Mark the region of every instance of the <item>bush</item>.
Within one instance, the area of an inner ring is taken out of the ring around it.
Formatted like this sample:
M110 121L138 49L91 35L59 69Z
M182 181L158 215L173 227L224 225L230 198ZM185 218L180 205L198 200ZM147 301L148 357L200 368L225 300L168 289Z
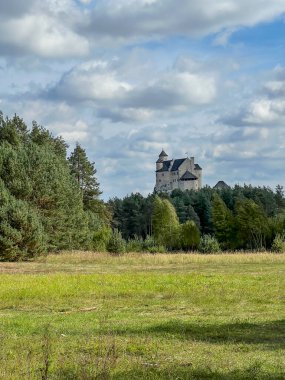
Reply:
M152 236L147 235L146 239L143 242L143 251L151 253L162 253L166 252L166 248L162 245L161 244L157 244L155 240Z
M272 251L277 253L281 253L285 252L285 242L284 235L278 234L277 234L274 239L272 245L271 249Z
M144 243L142 238L137 236L134 236L134 238L127 241L126 247L126 251L129 252L143 252L144 248Z
M155 245L157 246L152 246L148 248L147 252L150 253L154 254L157 253L164 253L166 252L166 248L164 246L160 245Z
M186 221L185 223L180 226L180 242L182 249L187 250L192 250L196 249L199 245L200 239L200 233L194 221Z
M110 239L112 235L112 231L110 227L106 226L104 226L100 228L95 232L94 232L92 240L92 249L98 252L104 252L107 250L107 246Z
M126 250L126 243L122 236L121 232L116 229L114 229L108 242L107 247L108 252L117 254L121 254L125 252Z
M205 235L201 238L198 250L202 253L215 253L220 252L220 247L218 242L216 238L210 235Z

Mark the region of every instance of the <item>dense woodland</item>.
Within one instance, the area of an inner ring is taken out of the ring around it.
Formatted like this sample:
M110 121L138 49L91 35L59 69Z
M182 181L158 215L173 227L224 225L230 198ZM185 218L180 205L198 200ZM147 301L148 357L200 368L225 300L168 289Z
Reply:
M123 237L128 240L137 236L144 238L148 235L157 235L157 229L164 227L172 236L171 243L159 240L169 249L183 249L181 230L174 233L172 227L176 225L178 230L184 227L189 221L193 222L200 236L193 245L185 248L198 248L201 238L216 240L221 249L231 250L244 249L270 249L276 237L279 242L283 241L283 234L285 230L285 204L283 187L278 185L274 191L267 187L237 186L221 190L215 190L209 187L205 187L198 191L186 191L174 190L171 195L159 194L159 198L164 202L161 213L161 221L156 216L158 205L157 199L158 195L152 194L145 198L139 194L133 194L122 199L113 199L109 203L113 212L113 218L112 223L114 228L118 228L122 233ZM166 214L167 207L173 207L173 215L163 219L163 214ZM164 233L160 231L160 237Z
M284 248L285 214L285 204L283 188L279 185L275 190L265 187L239 186L218 191L206 186L198 191L173 191L171 195L163 194L154 194L144 197L140 194L132 194L122 199L115 198L106 203L99 199L101 192L96 177L95 165L89 161L84 149L78 144L68 158L67 153L67 145L62 138L53 136L48 130L35 123L29 129L21 118L15 116L11 119L5 118L0 113L0 260L26 260L47 252L71 249L108 251L118 253L129 251L144 251L149 252L185 250L198 250L202 252L215 252L221 250L254 250L271 249L281 252Z
M98 238L98 233L104 236L104 231L109 224L110 216L104 203L98 199L100 193L99 186L95 178L96 171L93 164L89 162L83 149L78 144L69 158L67 158L67 144L59 137L53 137L49 131L34 122L30 130L19 116L9 119L0 114L0 256L2 260L28 259L49 251L68 249L96 249L97 240L101 241L105 236Z

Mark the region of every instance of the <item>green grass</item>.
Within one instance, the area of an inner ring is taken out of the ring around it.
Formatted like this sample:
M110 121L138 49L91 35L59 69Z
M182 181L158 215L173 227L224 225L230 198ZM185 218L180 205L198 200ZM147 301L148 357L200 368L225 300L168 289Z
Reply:
M118 257L102 254L78 252L50 256L26 263L0 263L0 378L7 379L223 379L285 379L285 255L263 254L236 254L214 255L176 254L145 255L133 254Z

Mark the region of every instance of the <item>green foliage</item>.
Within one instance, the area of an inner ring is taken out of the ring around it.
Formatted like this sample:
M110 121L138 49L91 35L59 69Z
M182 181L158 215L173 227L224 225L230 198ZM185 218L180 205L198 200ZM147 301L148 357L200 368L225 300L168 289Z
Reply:
M222 247L226 249L234 247L234 242L235 232L234 230L235 226L234 221L234 217L231 211L227 207L224 202L218 194L213 194L212 211L212 215L214 228L215 232L215 236L220 243Z
M126 242L123 238L121 232L116 229L114 229L109 240L107 244L107 248L108 252L116 254L123 254L126 250Z
M157 244L153 236L147 235L144 241L143 242L143 251L151 253L162 253L166 252L166 248L162 245L157 245Z
M152 216L153 200L154 196L150 195L145 198L140 194L136 193L137 194L132 194L121 199L115 198L109 201L109 206L113 214L112 224L113 228L117 228L121 231L124 238L127 239L133 238L138 235L144 239L147 235L152 233L152 222L151 220Z
M11 119L4 119L0 113L0 180L8 198L10 202L2 205L2 242L5 246L0 253L0 258L13 260L27 258L37 255L40 251L44 252L44 246L49 250L72 249L91 249L94 244L94 233L104 225L108 225L109 213L101 200L95 199L94 193L90 194L90 187L96 188L94 176L88 182L85 178L84 187L86 197L82 197L82 190L70 172L70 164L66 157L66 143L59 137L53 137L50 132L34 123L31 131L29 131L23 120L16 116ZM92 201L92 207L85 207L93 196ZM12 253L6 254L10 243ZM93 166L89 163L89 168L93 168L93 175L95 172ZM28 237L27 229L32 236ZM83 199L89 201L84 204Z
M272 245L271 250L276 253L284 253L285 251L285 240L284 235L278 234L277 234L274 239Z
M215 237L210 235L203 235L200 241L199 248L198 248L201 253L218 253L220 252L220 248L219 243Z
M0 260L7 261L23 260L33 258L46 252L46 238L40 218L38 214L27 202L17 199L10 194L4 186L2 179L0 182L0 253L1 251Z
M174 207L180 223L182 224L189 220L194 222L202 234L208 234L215 235L223 249L247 249L253 246L252 242L244 235L242 239L238 231L238 223L236 218L238 202L245 199L252 200L262 210L265 216L269 227L269 231L264 238L263 246L271 247L274 236L279 232L280 234L285 228L285 218L283 215L285 207L284 192L282 186L277 186L275 192L267 187L255 187L246 185L242 186L237 185L233 187L221 190L216 190L206 187L197 191L192 190L182 191L177 189L173 191L171 195L164 193L159 194L159 199L171 202ZM152 224L152 220L155 195L150 195L145 198L139 194L133 194L122 199L115 198L108 203L113 214L113 218L112 222L113 228L117 228L121 231L124 238L128 239L132 238L136 235L145 239L147 235L155 234L157 226ZM168 248L169 249L177 249L182 248L177 241ZM162 235L159 239L165 244Z
M144 253L142 252L151 253L163 253L167 250L166 249L163 245L158 245L154 238L154 237L147 235L147 236L144 240L140 237L136 236L132 239L128 239L126 246L126 250L127 252L131 252Z
M178 248L179 242L179 223L174 206L166 199L162 199L156 196L154 200L152 221L153 225L153 235L156 242L160 245L164 245L170 250Z
M180 226L180 242L182 249L187 250L195 250L199 246L200 240L200 233L196 225L193 221L186 221L185 223Z
M143 252L144 250L144 246L142 237L134 236L134 238L128 240L126 244L126 251L129 252Z
M99 184L95 176L96 173L95 164L90 162L87 157L85 150L77 143L75 148L68 160L70 165L71 172L78 184L82 192L84 208L86 210L96 211L97 201L98 197L101 193L99 189Z
M98 252L103 252L107 251L107 246L110 239L112 235L112 231L110 227L105 225L98 229L93 233L91 249L94 250Z
M242 246L251 249L261 249L266 247L266 239L270 233L269 222L264 211L260 205L256 204L253 200L247 199L239 199L236 204L236 219L235 217L237 232L238 240Z

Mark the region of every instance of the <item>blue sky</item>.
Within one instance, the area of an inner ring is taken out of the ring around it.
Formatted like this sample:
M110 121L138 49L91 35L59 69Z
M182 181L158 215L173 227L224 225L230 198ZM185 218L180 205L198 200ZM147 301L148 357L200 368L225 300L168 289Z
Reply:
M241 0L201 1L179 0L179 8L175 0L28 0L24 2L0 0L0 109L6 115L19 114L30 126L33 119L48 128L56 135L62 135L72 149L77 141L85 148L90 159L96 163L97 173L105 199L137 192L147 194L153 190L155 179L155 160L163 147L172 158L183 157L187 151L203 168L203 182L212 186L220 179L232 185L247 183L274 187L278 184L285 185L284 163L285 149L285 0Z

